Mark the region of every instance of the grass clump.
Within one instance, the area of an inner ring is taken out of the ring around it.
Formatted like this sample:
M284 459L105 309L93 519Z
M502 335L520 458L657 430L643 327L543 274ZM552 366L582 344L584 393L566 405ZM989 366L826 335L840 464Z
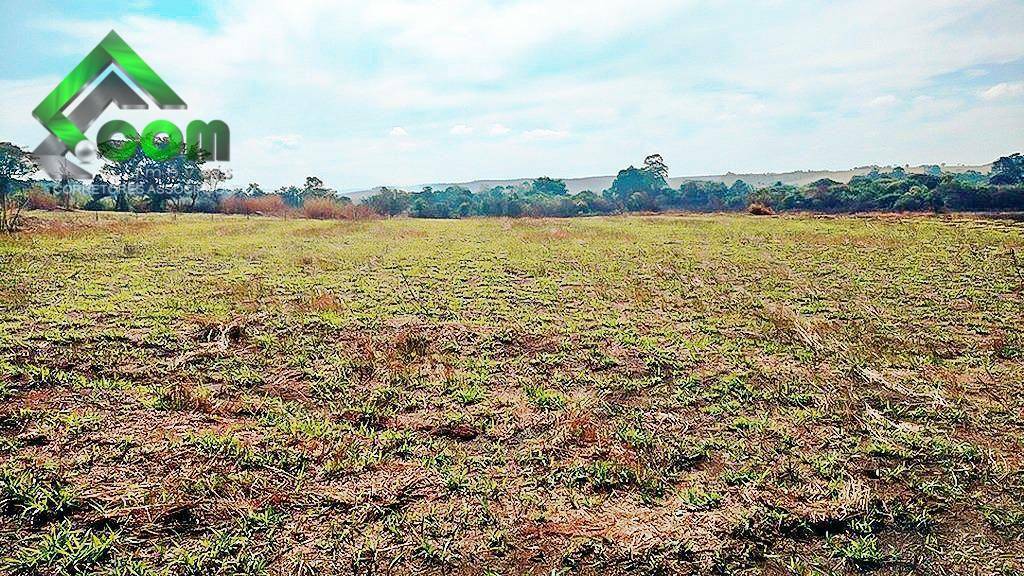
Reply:
M77 507L78 500L74 490L68 485L54 478L43 478L31 471L8 466L0 469L0 508L6 515L15 514L38 521L62 516Z
M2 565L7 573L13 576L45 574L68 576L91 574L108 559L118 538L118 533L111 531L94 531L90 529L73 529L68 521L63 521L53 525L38 539L30 542L2 561Z
M567 401L565 395L558 391L539 384L530 384L525 389L525 393L532 404L543 410L560 410L566 405Z
M872 568L880 566L891 558L891 554L883 549L876 536L871 533L852 537L834 537L831 542L833 555L844 559L860 568Z

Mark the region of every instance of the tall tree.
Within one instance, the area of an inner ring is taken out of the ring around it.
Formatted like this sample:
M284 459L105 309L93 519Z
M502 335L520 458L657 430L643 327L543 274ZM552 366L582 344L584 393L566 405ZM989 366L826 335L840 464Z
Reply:
M23 188L25 180L38 170L38 166L29 152L18 146L8 142L1 142L0 147L0 231L10 233L17 229L21 213L27 199L23 198L16 198L16 192Z
M208 168L202 170L202 177L203 183L209 188L209 192L216 202L217 192L221 184L233 178L233 173L229 170L214 167ZM194 209L197 200L198 192L192 194L190 209Z
M136 191L135 176L147 159L137 139L132 140L110 140L99 143L98 150L100 157L106 160L100 171L108 185L105 190L115 199L115 211L127 211L131 209L131 197ZM121 150L128 150L131 155L122 155ZM93 201L98 202L101 198L94 194Z
M554 179L547 177L539 177L531 182L529 194L541 194L553 196L564 196L568 194L568 190L563 180L559 179Z
M275 194L280 195L286 204L294 208L298 208L302 206L303 200L303 190L295 186L283 186L275 191Z
M1014 153L1009 156L1001 157L994 162L991 169L989 180L990 183L996 185L1011 185L1024 183L1024 157L1019 153Z
M168 157L157 160L146 155L135 138L126 141L114 140L99 143L99 154L108 161L101 171L118 189L118 209L125 209L128 194L141 194L146 198L150 210L160 211L165 209L169 201L180 209L181 198L196 196L203 183L203 165L206 155L196 147L182 143L176 151ZM164 139L163 146L169 146L170 142Z
M639 206L646 206L652 201L657 192L666 186L664 179L655 172L630 166L618 173L610 188L606 191L606 195L622 204L631 199L631 204Z
M303 189L303 194L304 198L332 198L336 196L336 191L326 188L323 181L319 178L314 176L308 176L305 181L305 185Z
M644 170L667 181L669 173L668 167L664 161L663 157L659 154L651 154L644 159Z
M315 176L308 176L305 180L305 189L308 190L319 189L323 188L324 184L322 180Z

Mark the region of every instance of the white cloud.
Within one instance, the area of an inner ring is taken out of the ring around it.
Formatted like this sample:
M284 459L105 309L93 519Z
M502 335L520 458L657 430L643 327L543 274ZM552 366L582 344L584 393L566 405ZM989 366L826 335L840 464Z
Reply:
M473 127L463 124L458 124L453 126L449 131L450 134L458 136L463 136L468 135L473 133L474 129Z
M995 85L983 91L980 95L984 100L996 100L1014 98L1024 96L1024 82L1003 82Z
M46 135L30 111L81 56L114 27L190 105L179 120L223 118L231 127L239 145L231 164L241 180L258 180L270 186L299 182L308 172L339 180L338 187L482 177L526 177L544 172L566 176L611 173L655 150L663 154L677 174L915 161L985 161L1018 147L1024 116L1019 105L1020 82L1008 82L980 92L976 84L957 84L977 70L996 70L1024 59L1024 5L1017 0L865 0L855 3L738 2L695 3L669 0L586 2L549 0L327 1L228 0L214 5L215 21L200 26L153 16L92 20L88 11L69 6L67 20L48 21L18 32L53 39L46 81L26 80L25 97L5 100L0 110L0 134L32 146ZM301 154L268 153L269 143L285 151L290 141L267 135L302 135ZM873 100L875 109L895 105L908 112L881 125L881 113L863 114ZM459 124L493 138L446 138ZM153 114L115 111L110 114L142 125ZM967 119L988 118L1006 128L987 131ZM829 42L800 30L829 29ZM940 121L945 139L924 138ZM167 38L175 38L175 50L167 50Z
M883 96L875 97L868 102L868 107L875 108L888 108L896 105L901 101L896 96L890 95L885 95Z
M603 0L599 5L575 1L524 0L494 3L471 0L379 0L366 4L356 3L352 10L335 9L346 18L355 18L367 32L378 31L398 50L415 52L428 59L443 64L440 70L446 78L469 79L500 79L517 60L546 45L572 36L576 42L599 43L630 32L637 26L692 4L695 0L648 0L640 11L633 0Z
M522 135L523 139L530 141L543 140L558 140L566 138L569 136L569 132L564 130L544 129L534 129L532 130L524 131Z

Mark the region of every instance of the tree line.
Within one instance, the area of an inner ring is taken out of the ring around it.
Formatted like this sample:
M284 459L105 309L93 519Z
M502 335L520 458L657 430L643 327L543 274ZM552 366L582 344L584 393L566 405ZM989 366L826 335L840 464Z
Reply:
M631 166L619 171L607 190L570 193L563 180L544 177L476 192L457 186L412 192L386 187L355 205L350 199L327 187L321 179L309 175L304 183L266 191L257 183L226 190L223 186L234 177L228 169L207 166L201 151L185 146L164 160L150 159L136 145L134 155L117 154L123 143L109 141L99 147L102 156L119 160L106 162L91 182L81 183L65 173L55 180L32 180L39 167L27 151L11 143L0 143L0 231L15 228L24 208L53 208L125 211L183 211L281 215L300 213L309 217L338 218L405 215L421 218L459 218L477 216L527 217L567 217L635 212L689 211L748 211L759 213L794 210L826 212L891 211L1024 211L1024 158L1019 152L995 160L989 174L944 172L939 166L928 167L924 173L910 173L899 167L883 173L877 169L842 183L825 178L803 186L778 183L756 189L745 182L685 181L676 188L668 184L668 167L660 154L649 155L640 167Z
M714 181L686 181L677 187L668 186L668 169L661 155L649 155L640 168L631 166L619 171L610 187L598 193L587 191L570 194L564 181L543 177L512 186L500 186L476 193L460 186L450 186L442 190L429 188L413 193L386 188L364 200L376 213L429 218L456 218L474 216L542 216L565 217L633 212L685 211L798 211L837 212L882 211L1024 211L1024 157L1017 153L995 160L989 175L973 171L961 173L943 172L940 166L930 166L920 175L897 167L885 173L875 169L844 184L825 178L800 187L779 183L756 189L740 179L728 184Z

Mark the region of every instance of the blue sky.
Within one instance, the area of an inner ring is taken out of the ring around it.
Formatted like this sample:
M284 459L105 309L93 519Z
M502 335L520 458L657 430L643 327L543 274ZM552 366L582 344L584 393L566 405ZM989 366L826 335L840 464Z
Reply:
M872 164L983 163L1024 146L1024 2L1002 0L813 1L558 1L378 0L374 2L302 1L69 2L0 0L5 32L0 38L0 137L32 148L47 135L30 110L113 28L189 103L188 111L108 111L92 130L113 117L142 125L160 116L184 126L190 119L222 119L232 127L233 186L257 180L269 188L299 182L312 173L339 189L490 178L609 175L655 151L665 156L673 175L835 168Z

